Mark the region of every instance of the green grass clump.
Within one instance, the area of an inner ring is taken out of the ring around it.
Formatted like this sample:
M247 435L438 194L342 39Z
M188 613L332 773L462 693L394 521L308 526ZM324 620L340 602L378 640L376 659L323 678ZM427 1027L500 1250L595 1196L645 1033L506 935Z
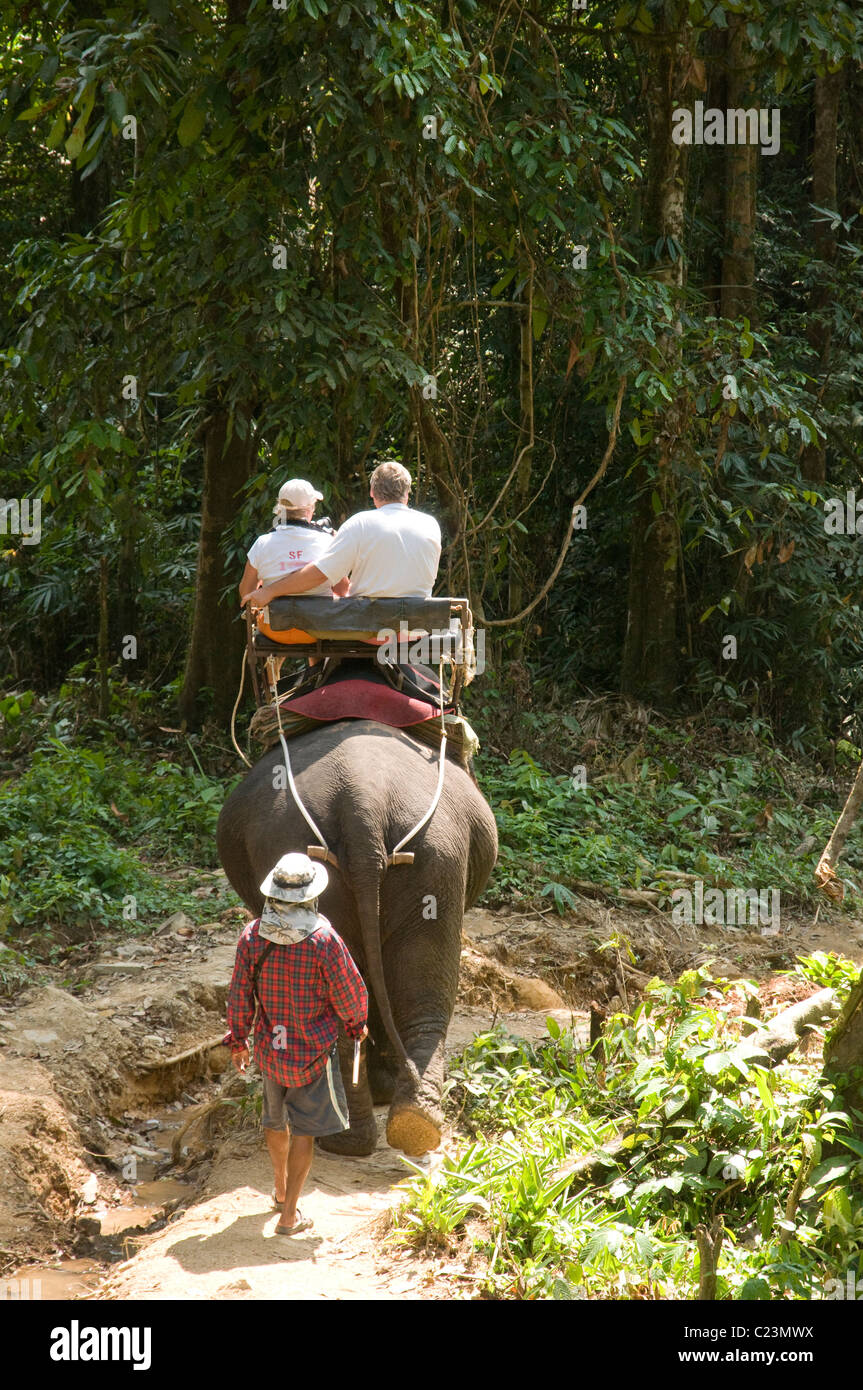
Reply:
M500 839L499 861L486 897L490 901L550 898L561 913L574 905L577 880L588 880L613 892L621 886L658 891L661 905L670 906L680 872L694 874L709 886L780 890L782 904L814 902L818 891L812 870L842 805L811 773L804 789L795 783L788 764L775 755L738 754L716 763L680 765L676 744L682 737L658 728L644 736L649 750L628 768L630 780L614 771L588 776L582 787L576 777L550 774L523 749L513 751L508 761L479 759L479 783L495 811ZM846 845L842 868L853 877L863 866L863 831L855 826Z
M228 789L223 781L168 761L146 762L114 748L70 747L55 737L33 752L23 773L0 784L0 932L35 928L50 935L52 927L79 928L94 924L122 926L186 905L178 899L178 885L162 878L156 863L216 866L215 824Z

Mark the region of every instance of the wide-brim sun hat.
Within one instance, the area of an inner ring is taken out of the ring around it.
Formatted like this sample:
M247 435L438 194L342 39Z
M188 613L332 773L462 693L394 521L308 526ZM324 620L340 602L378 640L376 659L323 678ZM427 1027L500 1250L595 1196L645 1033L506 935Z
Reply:
M324 864L312 861L308 856L298 853L290 853L281 857L275 866L260 885L260 892L267 897L290 903L302 903L314 900L324 891L328 882L328 874Z

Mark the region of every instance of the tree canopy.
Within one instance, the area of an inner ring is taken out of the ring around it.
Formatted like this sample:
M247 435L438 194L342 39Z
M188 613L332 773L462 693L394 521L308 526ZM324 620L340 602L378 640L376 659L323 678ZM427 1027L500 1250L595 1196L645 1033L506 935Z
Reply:
M279 482L296 473L314 480L336 522L366 504L366 474L379 456L400 457L416 476L416 502L440 516L446 540L440 591L468 593L479 621L491 625L501 679L523 662L547 688L618 689L659 707L722 705L738 718L771 719L784 738L820 740L856 711L860 686L861 569L855 514L863 417L863 253L860 242L863 14L854 3L556 0L534 7L494 0L279 0L187 5L73 0L6 9L2 22L0 417L4 497L41 501L42 539L28 546L6 526L3 564L4 654L12 679L50 686L84 658L173 687L186 718L231 711L243 639L234 596L245 549L265 523ZM679 143L675 111L753 111L772 121L778 142Z

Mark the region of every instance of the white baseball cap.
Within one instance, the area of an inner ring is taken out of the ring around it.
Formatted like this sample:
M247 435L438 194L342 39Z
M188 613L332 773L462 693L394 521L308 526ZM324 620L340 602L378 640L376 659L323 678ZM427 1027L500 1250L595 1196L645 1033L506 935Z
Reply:
M273 510L275 514L285 508L297 508L309 506L323 499L323 494L315 489L308 481L302 479L294 478L283 483L279 491L277 503Z

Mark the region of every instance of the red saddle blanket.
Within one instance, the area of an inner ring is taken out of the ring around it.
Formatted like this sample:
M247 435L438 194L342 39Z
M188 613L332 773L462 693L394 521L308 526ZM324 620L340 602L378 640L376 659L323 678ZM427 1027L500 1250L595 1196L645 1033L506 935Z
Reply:
M282 701L281 708L324 722L330 722L348 717L369 719L395 727L403 727L439 717L439 710L428 703L399 691L388 685L356 679L348 679L320 687L302 696Z

